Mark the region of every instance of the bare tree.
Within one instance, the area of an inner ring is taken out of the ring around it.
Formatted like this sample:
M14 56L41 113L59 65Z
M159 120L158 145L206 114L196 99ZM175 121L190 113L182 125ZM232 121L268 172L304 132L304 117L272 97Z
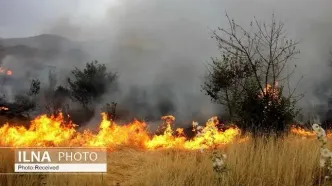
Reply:
M294 103L304 95L295 95L296 87L291 88L290 83L290 78L294 72L296 66L288 73L285 69L289 67L289 63L299 52L296 48L298 42L288 38L286 31L284 29L284 23L276 20L273 13L270 24L261 23L255 19L250 24L250 28L246 29L239 25L226 14L230 29L218 28L218 31L212 31L212 36L218 43L218 47L222 55L221 59L212 58L212 63L209 63L207 77L202 89L216 102L226 106L231 117L234 118L240 114L239 110L245 98L251 96L256 96L261 93L261 97L266 98L271 98L271 90L277 90L283 94L277 96L284 96L285 101ZM288 94L284 95L284 88L287 84ZM266 106L272 102L266 101Z

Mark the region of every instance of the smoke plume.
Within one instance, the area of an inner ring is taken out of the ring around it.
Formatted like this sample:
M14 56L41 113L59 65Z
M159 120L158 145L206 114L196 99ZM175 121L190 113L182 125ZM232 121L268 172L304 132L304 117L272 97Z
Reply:
M194 0L144 0L100 1L96 2L81 0L75 4L62 2L68 11L73 6L73 10L58 14L58 17L50 19L45 23L41 24L39 32L62 36L76 43L80 50L84 51L84 56L79 61L61 57L52 60L52 64L61 69L69 69L74 66L82 67L90 60L97 60L107 65L108 69L119 73L120 94L112 95L104 95L104 101L117 101L119 109L127 110L128 115L147 119L156 120L162 115L173 114L181 121L196 119L202 119L222 113L221 106L212 104L209 98L202 93L200 86L203 82L206 70L205 66L210 57L216 57L220 55L215 41L210 38L212 30L222 27L229 27L225 15L226 11L239 24L247 27L254 17L260 21L270 21L273 12L277 19L285 22L285 26L290 38L300 41L299 48L301 52L294 62L298 67L291 82L293 86L304 75L297 89L297 93L305 92L306 96L299 103L299 107L306 107L308 103L320 104L325 103L329 92L328 83L331 78L330 68L328 66L329 48L332 43L332 14L329 9L332 5L331 1L312 1L308 0L280 1L273 0L263 1L242 1L210 0L206 1ZM321 91L313 91L317 89Z

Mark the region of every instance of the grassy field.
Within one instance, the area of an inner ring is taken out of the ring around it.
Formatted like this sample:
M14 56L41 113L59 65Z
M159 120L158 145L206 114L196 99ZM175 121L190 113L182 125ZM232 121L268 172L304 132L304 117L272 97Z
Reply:
M210 152L176 150L172 149L167 150L141 151L124 147L113 152L109 152L108 157L108 174L50 174L38 175L34 174L20 175L1 175L1 185L66 185L80 186L85 185L113 185L164 186L189 186L218 185L212 167L212 163L210 157ZM289 137L284 139L274 140L270 139L264 142L264 140L259 140L255 143L250 139L246 142L228 145L219 150L228 155L226 163L229 169L223 176L222 185L227 186L241 186L245 185L252 186L301 186L324 185L324 175L319 166L319 143L314 139L304 139L300 137ZM3 163L8 162L7 157L1 157Z

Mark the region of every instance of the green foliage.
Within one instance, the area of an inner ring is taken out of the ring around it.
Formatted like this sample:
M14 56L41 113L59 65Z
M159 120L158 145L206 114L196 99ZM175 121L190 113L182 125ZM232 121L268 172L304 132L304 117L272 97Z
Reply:
M209 64L208 73L203 84L202 88L206 95L210 96L212 101L226 106L232 120L235 116L236 112L237 103L241 98L245 90L244 84L246 87L247 80L251 78L252 74L248 65L242 60L236 56L228 55L224 54L221 59L215 58L211 58L213 62Z
M97 60L90 63L87 63L85 69L81 70L76 68L72 71L73 79L69 78L68 77L69 89L71 93L71 97L74 101L78 101L83 107L87 107L91 103L94 101L99 101L102 95L108 91L111 86L116 86L115 82L117 78L117 73L107 72L107 67L103 64L99 64Z
M239 118L237 123L239 127L247 131L251 131L255 137L262 134L266 135L273 134L282 134L286 131L288 126L293 120L299 112L295 107L296 100L287 98L288 97L283 96L283 87L275 87L275 93L267 91L263 96L258 88L254 89L251 93L245 94L243 98L239 103L239 106L237 111Z

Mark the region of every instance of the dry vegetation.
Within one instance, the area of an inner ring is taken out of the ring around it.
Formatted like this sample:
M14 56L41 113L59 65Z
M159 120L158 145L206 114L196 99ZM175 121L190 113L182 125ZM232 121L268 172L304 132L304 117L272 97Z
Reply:
M108 174L56 174L38 175L34 174L20 175L1 175L1 185L82 185L122 185L173 186L186 185L190 186L217 185L213 170L209 152L174 150L175 149L155 151L140 151L129 148L123 148L109 153L108 162ZM300 137L295 137L289 136L288 138L275 140L271 139L266 140L260 139L255 143L250 139L244 143L230 144L219 150L227 153L228 157L226 163L229 171L223 175L222 185L231 186L256 186L260 185L265 186L279 185L296 186L324 185L323 180L323 175L319 167L319 143L314 139L304 139ZM1 161L6 161L3 157Z

